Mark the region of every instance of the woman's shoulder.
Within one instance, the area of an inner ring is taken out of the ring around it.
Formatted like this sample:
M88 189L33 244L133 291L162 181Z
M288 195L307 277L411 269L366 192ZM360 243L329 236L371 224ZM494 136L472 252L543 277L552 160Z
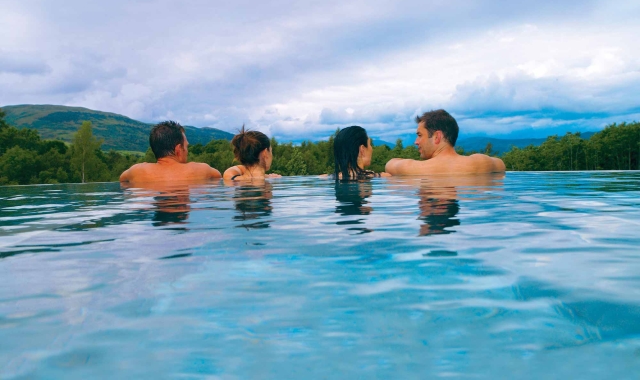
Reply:
M245 172L246 171L244 166L242 165L237 165L229 168L224 172L223 177L225 179L233 180L235 177L242 176Z

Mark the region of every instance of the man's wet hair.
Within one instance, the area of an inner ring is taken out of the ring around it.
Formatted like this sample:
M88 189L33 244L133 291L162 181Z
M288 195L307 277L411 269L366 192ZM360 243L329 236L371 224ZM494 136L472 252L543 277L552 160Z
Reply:
M416 116L416 121L418 124L423 123L428 132L428 136L432 137L433 133L437 131L441 131L444 137L451 146L455 146L458 137L459 129L457 122L449 113L442 109L426 112L421 116Z
M150 146L157 160L164 157L175 155L175 146L184 144L184 128L178 123L174 121L164 121L154 126L151 131L149 141Z

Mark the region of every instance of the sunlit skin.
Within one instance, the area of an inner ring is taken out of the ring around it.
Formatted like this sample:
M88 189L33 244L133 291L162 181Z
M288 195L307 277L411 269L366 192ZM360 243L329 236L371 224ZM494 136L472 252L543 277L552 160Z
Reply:
M176 145L173 155L163 157L157 160L157 163L142 163L134 165L120 175L120 181L132 184L139 183L177 181L181 182L188 181L197 181L217 179L221 178L220 172L204 163L187 162L188 156L188 142L186 137L183 132L184 143Z
M369 137L367 146L361 145L359 148L358 162L358 166L362 169L364 169L369 166L370 166L372 157L373 149L371 142L371 140Z
M476 154L468 156L459 155L454 148L446 139L441 131L436 131L430 136L423 122L420 122L417 127L415 144L423 161L396 158L392 159L387 163L385 168L387 172L393 175L415 175L438 174L467 174L484 173L505 172L505 166L501 159L487 156L482 154Z
M238 165L228 168L224 173L223 177L225 181L230 180L235 176L235 180L254 180L268 178L277 178L282 176L278 174L265 174L270 169L273 158L271 146L259 153L260 162L258 164L248 167L244 165Z

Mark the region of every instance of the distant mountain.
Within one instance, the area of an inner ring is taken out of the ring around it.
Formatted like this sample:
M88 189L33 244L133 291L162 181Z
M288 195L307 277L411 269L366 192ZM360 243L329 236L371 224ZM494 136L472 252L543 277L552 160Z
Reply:
M492 144L492 151L498 154L502 154L510 151L513 146L520 148L523 148L530 145L539 146L548 138L531 138L515 139L495 138L482 136L460 137L456 143L456 148L462 147L467 152L472 151L483 152L489 142ZM412 145L415 140L415 135L404 135L400 137L402 139L404 146ZM589 139L596 132L582 132L580 136L584 139ZM396 144L393 144L382 142L392 147Z
M470 151L483 152L487 146L488 142L492 144L492 151L501 154L510 151L513 146L521 148L531 145L537 146L542 144L547 138L509 139L502 139L486 137L467 137L459 140L456 145L457 148L462 148L466 151Z
M83 121L91 121L94 135L105 140L101 149L106 150L146 151L148 147L148 139L152 124L140 122L118 114L92 110L80 107L72 107L52 105L17 105L0 107L7 113L5 119L8 124L20 128L37 129L43 139L59 139L70 143L74 135ZM190 126L185 126L186 135L190 144L200 143L205 144L214 139L224 139L229 140L234 136L230 133L213 128L198 128Z
M373 146L377 146L386 145L390 148L394 148L395 144L393 143L388 142L372 137L371 138Z
M492 151L501 154L505 153L511 150L514 146L518 148L523 148L530 145L538 146L548 139L546 138L537 138L515 139L506 139L494 138L477 136L475 137L470 137L459 139L456 144L456 147L461 147L466 151L473 151L482 152L485 150L488 143L492 143ZM586 132L581 134L582 139L588 139L596 132Z

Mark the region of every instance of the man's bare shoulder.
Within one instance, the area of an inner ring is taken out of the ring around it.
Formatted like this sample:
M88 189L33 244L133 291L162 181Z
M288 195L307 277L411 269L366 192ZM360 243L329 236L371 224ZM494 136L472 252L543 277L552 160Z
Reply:
M151 170L157 164L145 163L139 163L135 164L128 169L123 172L120 177L120 181L124 182L131 181L139 178L137 177L143 176Z
M216 178L220 178L221 176L220 172L206 163L194 162L190 162L185 164L190 171L195 172L202 175L206 177Z
M487 155L478 153L468 156L470 160L473 160L478 172L505 172L505 166L503 162L500 158L495 157L491 157Z
M439 171L438 165L432 160L418 161L420 160L394 158L387 163L384 171L392 175L410 175L433 174Z
M131 166L128 170L131 171L135 172L140 171L146 171L151 169L156 166L158 165L154 163L150 163L144 162L142 163L138 163Z

